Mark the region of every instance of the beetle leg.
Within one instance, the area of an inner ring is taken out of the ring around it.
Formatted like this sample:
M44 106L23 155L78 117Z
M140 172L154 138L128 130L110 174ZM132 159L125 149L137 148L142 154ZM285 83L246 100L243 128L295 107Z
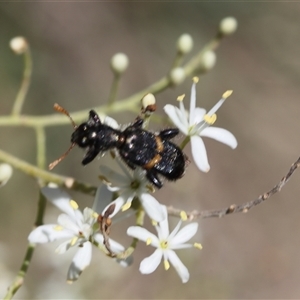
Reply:
M89 163L98 155L99 151L93 146L92 147L91 146L85 155L82 161L82 164L85 165Z
M89 125L99 124L100 126L101 122L101 121L98 115L94 110L90 110L89 115L89 119L88 121Z
M141 128L143 124L144 120L139 117L137 117L133 124L130 126L137 128Z
M158 189L162 188L163 184L162 183L159 179L156 172L152 169L148 170L147 169L146 175L147 179L155 185Z
M167 129L160 131L159 136L163 139L169 140L173 138L177 135L179 134L179 129L175 128L170 128L168 129Z

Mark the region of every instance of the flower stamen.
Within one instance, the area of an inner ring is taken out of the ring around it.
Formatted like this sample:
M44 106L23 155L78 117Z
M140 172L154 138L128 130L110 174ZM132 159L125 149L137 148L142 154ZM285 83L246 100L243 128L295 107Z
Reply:
M204 117L205 124L206 123L209 125L213 125L215 122L217 118L217 115L215 114L212 115L206 114Z
M170 264L169 264L168 260L164 260L164 267L166 271L170 268Z
M78 239L78 237L73 237L71 240L70 245L73 246L75 245Z
M184 100L185 96L185 94L183 94L177 97L177 101L181 102L182 101Z
M128 210L131 206L131 201L129 201L125 203L122 207L122 211L124 211Z
M180 214L180 216L182 221L186 221L187 219L187 215L185 211L181 211Z
M78 205L76 201L72 200L70 200L69 203L71 207L75 210L77 210L79 206Z
M200 250L204 249L203 248L201 244L199 243L194 243L194 247Z
M193 81L195 84L199 82L199 77L195 76L194 78L193 76Z
M59 225L56 225L54 228L55 231L62 231L63 229L63 227Z

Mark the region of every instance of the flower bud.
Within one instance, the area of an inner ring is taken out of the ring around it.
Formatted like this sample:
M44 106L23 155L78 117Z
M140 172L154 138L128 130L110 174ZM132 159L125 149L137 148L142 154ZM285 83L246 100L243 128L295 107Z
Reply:
M11 38L10 44L10 48L15 52L13 53L18 54L16 55L22 54L27 51L28 47L28 44L25 38L23 37L16 37L12 39Z
M118 53L114 55L111 60L111 67L114 72L118 74L121 74L127 69L129 62L127 55L126 55L122 53Z
M204 69L207 70L209 70L213 68L216 62L216 55L214 51L208 51L204 53L203 58L202 64Z
M0 165L0 187L4 186L5 185L12 175L13 171L12 167L9 164L3 163L1 164Z
M236 31L237 27L238 24L236 19L233 17L227 17L223 19L222 19L220 23L219 28L220 32L224 35L230 35L234 33Z
M150 93L148 93L143 97L141 101L142 103L142 111L146 113L146 112L150 112L150 113L155 111L156 109L156 100L154 95Z
M178 67L178 68L173 69L170 73L170 78L172 82L174 85L178 85L182 83L185 80L186 76L185 72L183 68Z
M192 37L188 34L182 34L179 38L177 44L177 48L180 53L184 54L188 53L192 50L193 46L193 41Z

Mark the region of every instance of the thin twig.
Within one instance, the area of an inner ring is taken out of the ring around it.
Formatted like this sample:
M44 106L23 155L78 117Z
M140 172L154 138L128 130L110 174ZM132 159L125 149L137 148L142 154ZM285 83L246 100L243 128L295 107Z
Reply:
M54 183L65 188L73 190L78 191L94 196L98 187L93 186L90 184L78 181L71 177L67 177L43 170L24 161L0 149L0 161L3 161L9 164L15 168L25 173L26 174L41 180L46 183Z
M149 86L130 96L117 102L105 104L100 106L94 107L95 110L101 112L102 114L123 112L126 111L132 111L143 97L148 93L157 94L169 88L172 84L169 74L170 70L169 70L166 75ZM17 126L36 127L38 126L45 127L63 125L69 124L69 121L64 116L56 114L52 114L41 116L23 115L0 116L0 126ZM216 49L220 44L222 37L218 35L210 41L206 46L192 57L187 63L182 66L185 72L186 77L194 76L200 65L204 54L208 51ZM85 109L77 112L72 112L72 117L76 123L85 119L90 109Z
M274 186L271 190L262 194L256 199L239 205L233 204L228 207L222 209L216 210L210 210L200 211L194 210L190 212L187 212L188 218L190 220L197 218L205 218L218 217L220 218L230 214L242 212L242 213L246 213L252 208L262 203L281 190L289 180L294 173L300 166L300 156L292 165L289 170L287 174L281 179L279 183ZM181 209L173 208L171 205L168 209L168 214L176 216L180 216Z

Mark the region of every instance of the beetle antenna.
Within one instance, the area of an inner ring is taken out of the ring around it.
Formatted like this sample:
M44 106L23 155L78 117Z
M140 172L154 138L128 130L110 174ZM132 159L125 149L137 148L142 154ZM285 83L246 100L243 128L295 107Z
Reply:
M74 129L78 128L77 127L76 123L74 121L67 110L58 104L56 102L54 105L54 110L56 110L58 112L62 113L67 116L70 120ZM77 143L72 143L68 150L61 156L57 159L51 163L50 163L48 167L50 171L51 170L65 158L73 148L76 144Z
M77 126L73 119L72 118L67 110L58 104L56 102L54 105L54 110L56 110L58 112L62 113L67 116L70 120L75 130L77 127Z
M51 170L65 158L73 148L76 144L77 143L72 143L68 150L60 157L51 163L49 165L48 167L50 171Z

